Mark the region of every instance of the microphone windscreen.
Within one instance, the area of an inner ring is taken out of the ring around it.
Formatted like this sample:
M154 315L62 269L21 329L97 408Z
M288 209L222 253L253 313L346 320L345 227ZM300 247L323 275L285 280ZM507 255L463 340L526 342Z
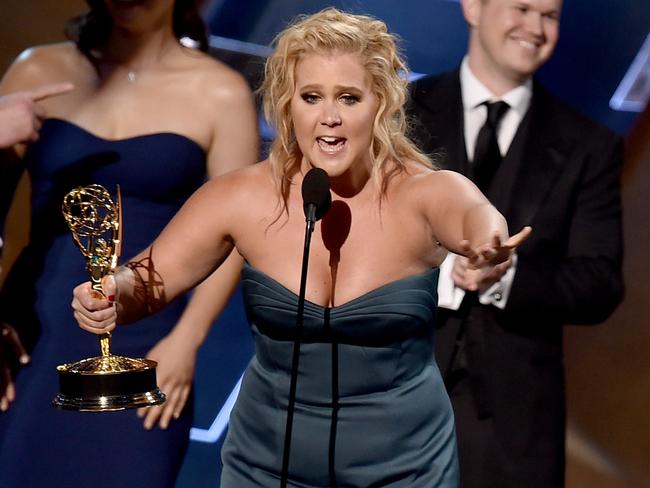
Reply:
M331 203L330 184L328 175L322 168L311 168L305 175L303 179L302 186L303 208L306 216L308 216L308 209L310 205L314 205L316 210L315 213L315 220L321 219L329 209Z

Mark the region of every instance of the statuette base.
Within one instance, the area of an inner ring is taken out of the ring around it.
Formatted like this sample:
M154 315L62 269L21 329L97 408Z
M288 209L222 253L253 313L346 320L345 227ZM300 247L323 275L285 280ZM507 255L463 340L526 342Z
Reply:
M68 410L99 412L113 411L157 405L165 402L165 395L156 385L156 362L148 359L133 359L120 356L109 355L85 359L74 363L57 366L59 381L59 392L52 402L56 408Z

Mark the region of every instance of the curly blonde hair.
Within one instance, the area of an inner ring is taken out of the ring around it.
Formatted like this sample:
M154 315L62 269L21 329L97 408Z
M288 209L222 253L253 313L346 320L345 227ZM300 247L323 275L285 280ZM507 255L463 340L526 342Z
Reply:
M299 60L307 54L352 53L357 54L371 80L371 88L378 100L378 110L374 120L372 141L369 150L373 166L372 177L380 184L381 194L385 194L390 177L405 170L405 161L413 160L429 167L433 167L428 157L416 148L406 136L406 120L404 107L408 94L407 67L399 52L395 36L389 33L385 23L370 16L349 14L334 8L328 8L312 15L302 15L275 38L275 52L266 60L264 81L260 89L263 97L264 114L268 122L275 127L277 134L269 152L269 160L275 182L286 206L292 176L298 170L302 156L293 132L293 122L291 114L291 102L295 88L295 69ZM388 161L393 162L392 169L388 169Z

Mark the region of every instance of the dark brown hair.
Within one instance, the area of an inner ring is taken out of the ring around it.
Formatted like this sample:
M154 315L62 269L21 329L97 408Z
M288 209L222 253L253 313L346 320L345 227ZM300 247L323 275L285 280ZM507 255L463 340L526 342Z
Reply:
M86 0L90 10L83 14L70 19L66 24L64 30L66 37L74 42L80 51L89 56L92 49L99 47L108 39L112 26L112 20L104 0ZM200 15L198 7L199 0L176 0L174 5L173 20L173 30L177 39L189 37L198 43L198 49L205 52L208 48L208 42L205 24Z

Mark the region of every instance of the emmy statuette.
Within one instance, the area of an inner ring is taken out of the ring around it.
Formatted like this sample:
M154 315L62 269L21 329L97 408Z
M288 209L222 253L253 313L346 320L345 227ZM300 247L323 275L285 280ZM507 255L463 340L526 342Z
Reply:
M163 403L166 397L156 385L156 362L148 359L136 359L110 354L111 333L100 335L101 356L84 359L73 363L58 365L59 391L52 403L56 408L69 410L103 412L150 406ZM62 205L62 212L72 234L74 241L86 260L86 268L90 275L93 289L104 295L101 285L101 279L115 269L121 246L121 202L119 186L117 190L117 203L113 202L109 193L104 187L95 184L74 189L65 196Z

